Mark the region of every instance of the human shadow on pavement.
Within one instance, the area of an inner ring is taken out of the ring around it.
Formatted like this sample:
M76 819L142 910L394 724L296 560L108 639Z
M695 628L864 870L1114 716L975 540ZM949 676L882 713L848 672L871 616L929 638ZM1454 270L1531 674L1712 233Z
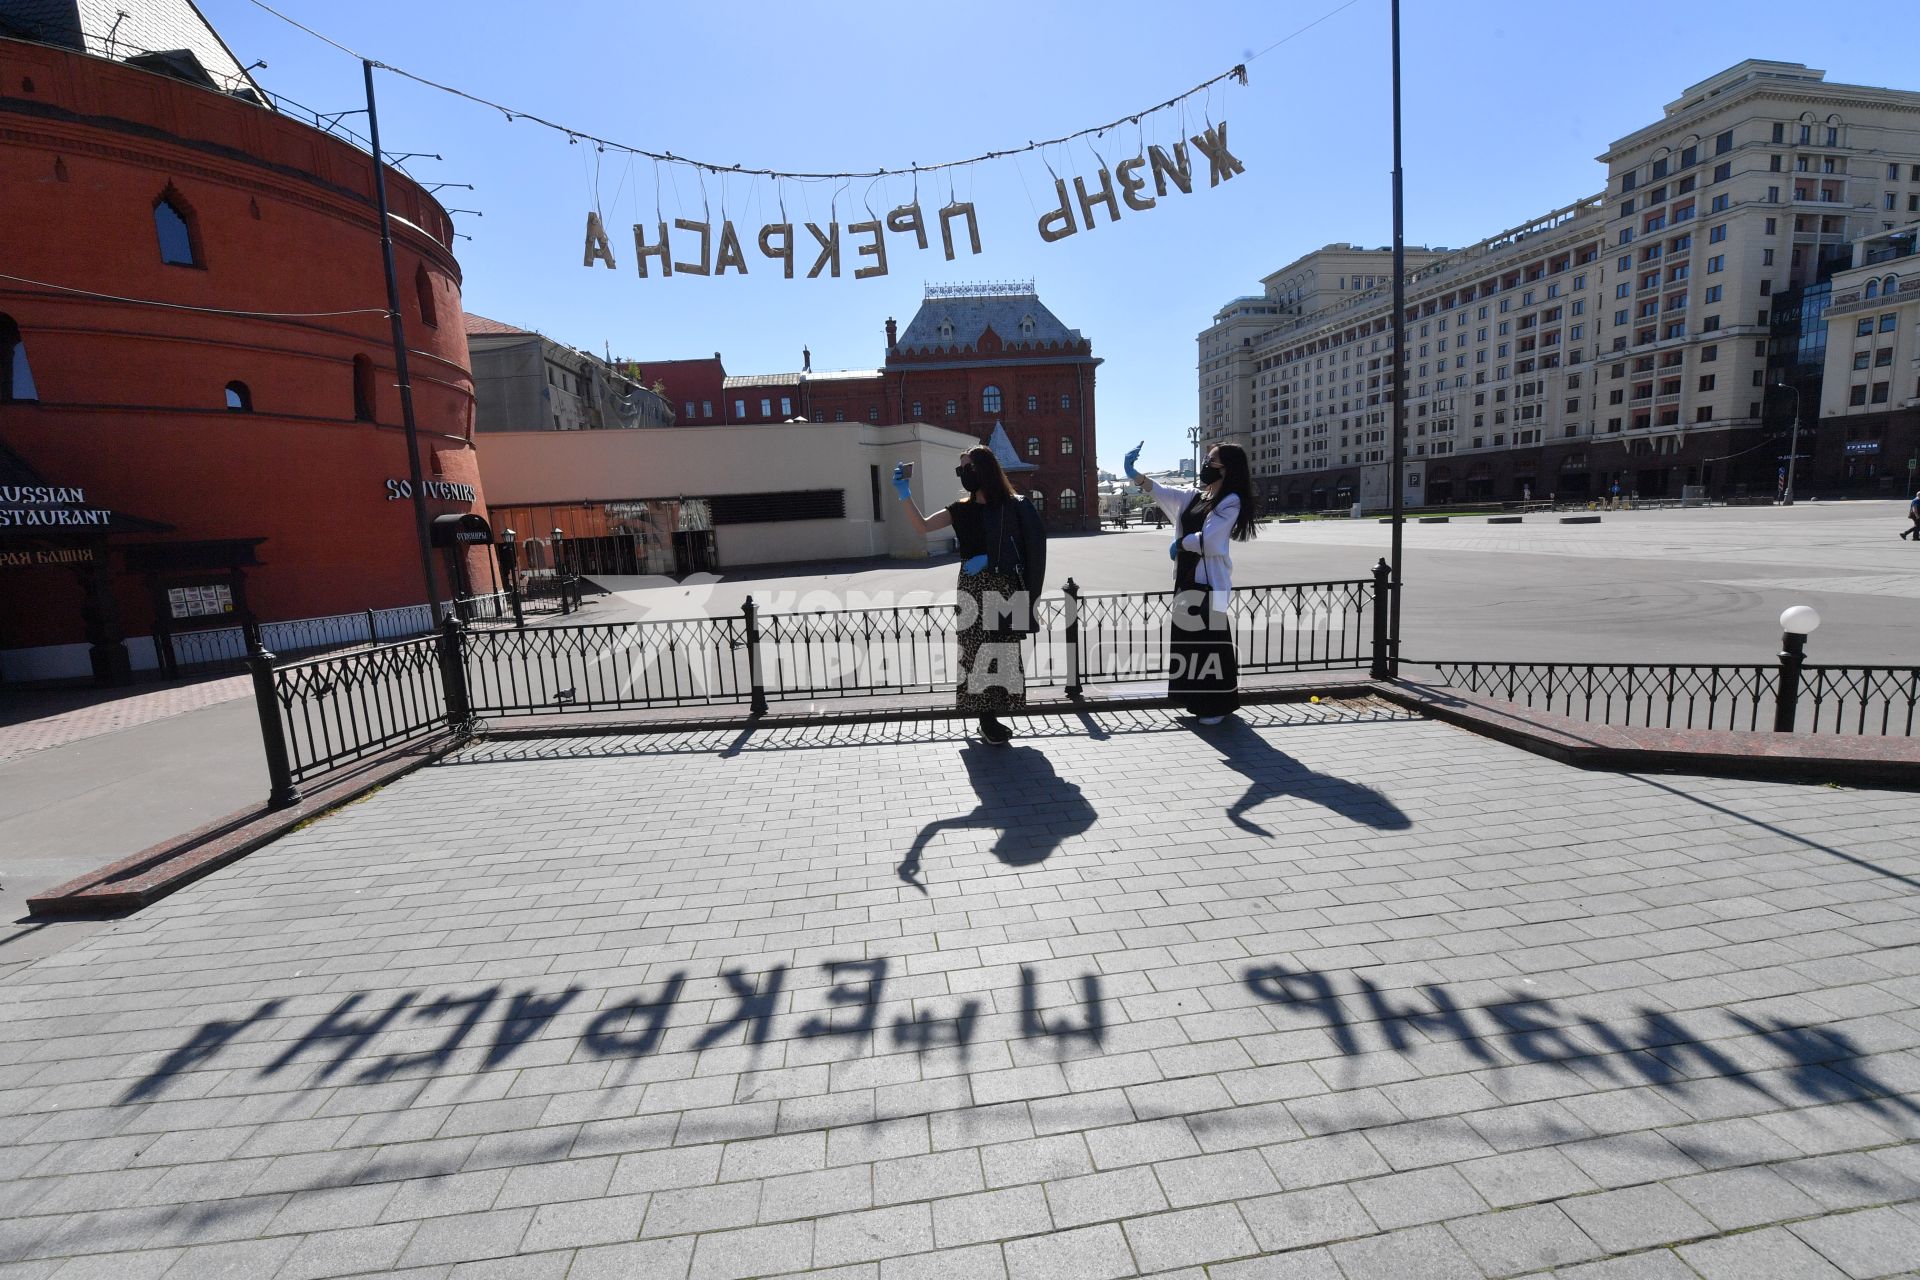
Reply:
M1029 867L1044 861L1067 839L1090 830L1099 815L1077 785L1060 777L1045 754L1030 746L996 746L970 740L960 754L978 801L971 813L935 820L922 827L897 870L900 879L926 894L922 864L923 851L941 832L963 830L992 830L1000 832L990 852L999 862L1012 867Z
M1222 764L1250 780L1244 795L1227 809L1227 818L1243 831L1269 838L1273 833L1247 816L1250 811L1270 800L1289 795L1316 803L1349 820L1386 831L1410 830L1412 820L1390 799L1374 787L1314 771L1278 749L1252 727L1237 718L1231 717L1216 726L1193 726L1198 737L1223 753Z

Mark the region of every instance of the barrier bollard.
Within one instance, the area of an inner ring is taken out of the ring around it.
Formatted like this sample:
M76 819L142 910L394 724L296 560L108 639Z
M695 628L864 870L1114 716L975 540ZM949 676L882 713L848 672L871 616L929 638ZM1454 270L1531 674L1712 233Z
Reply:
M758 620L758 606L749 594L744 603L743 608L751 696L750 707L752 714L765 714L769 708L763 677L761 651L761 636Z
M265 650L256 632L252 638L246 662L250 672L270 782L270 792L267 804L270 809L282 809L300 802L301 794L293 780L280 703L275 689L274 670L275 655Z
M1781 614L1782 648L1779 654L1780 668L1776 700L1774 732L1793 732L1795 726L1807 637L1819 624L1819 615L1810 606L1791 606Z
M464 631L457 618L449 617L442 625L437 641L437 654L440 666L448 729L458 731L471 720L471 705L464 664Z
M1372 655L1370 678L1382 680L1391 678L1394 666L1388 627L1391 586L1391 565L1382 557L1373 570L1374 590L1372 604Z
M1069 698L1077 699L1082 697L1079 611L1080 601L1080 589L1074 579L1069 576L1063 587L1064 598L1065 638L1068 680L1064 691Z

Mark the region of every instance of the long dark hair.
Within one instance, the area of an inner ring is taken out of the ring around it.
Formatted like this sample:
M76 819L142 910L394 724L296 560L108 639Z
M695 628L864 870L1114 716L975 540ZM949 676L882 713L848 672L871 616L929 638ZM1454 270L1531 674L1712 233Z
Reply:
M1216 503L1229 494L1236 495L1240 501L1238 513L1230 537L1237 541L1249 541L1257 534L1258 501L1252 481L1249 460L1243 447L1232 443L1222 443L1211 447L1210 452L1216 454L1223 473L1221 488Z
M1016 499L1020 496L990 448L978 444L960 454L960 464L971 462L978 474L980 481L979 490L987 495L987 502L993 503L1008 499ZM967 499L970 503L973 499L973 493L969 491Z

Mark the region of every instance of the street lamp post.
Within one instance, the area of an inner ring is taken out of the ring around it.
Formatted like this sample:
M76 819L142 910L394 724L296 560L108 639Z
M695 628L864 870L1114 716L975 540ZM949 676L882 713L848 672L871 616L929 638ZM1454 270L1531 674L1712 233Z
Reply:
M1189 441L1191 450L1192 474L1197 477L1198 471L1198 445L1200 438L1200 428L1196 425L1187 429L1187 437Z
M1811 606L1798 605L1787 608L1780 616L1783 648L1779 654L1780 668L1774 728L1775 732L1792 732L1795 727L1797 706L1807 638L1820 624L1819 614Z
M517 582L517 532L510 527L502 531L499 546L499 555L502 573L505 579L516 627L524 628L523 608Z
M1781 505L1793 506L1795 494L1795 476L1797 460L1797 444L1802 414L1802 389L1797 385L1785 383L1775 383L1772 389L1791 391L1795 397L1795 409L1791 434L1787 474Z
M567 585L565 546L565 534L561 528L555 527L551 532L555 580L560 593L561 609L563 614L571 613L570 597Z

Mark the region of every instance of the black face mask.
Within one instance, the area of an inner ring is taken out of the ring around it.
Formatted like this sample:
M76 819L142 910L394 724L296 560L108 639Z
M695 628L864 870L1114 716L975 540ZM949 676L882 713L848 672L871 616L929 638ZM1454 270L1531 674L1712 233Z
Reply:
M970 465L962 465L956 469L956 474L964 488L967 492L972 493L979 491L981 484L981 478L977 469Z
M1198 477L1202 484L1209 485L1219 481L1223 475L1223 471L1219 466L1212 463L1207 463L1199 470Z

